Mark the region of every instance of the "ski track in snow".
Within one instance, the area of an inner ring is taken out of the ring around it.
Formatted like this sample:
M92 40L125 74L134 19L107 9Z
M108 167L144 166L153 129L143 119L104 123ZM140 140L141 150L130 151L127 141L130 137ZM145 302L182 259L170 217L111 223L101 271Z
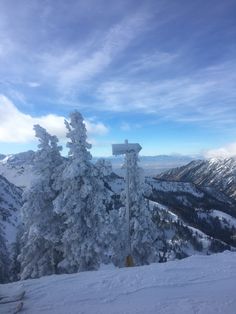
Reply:
M32 280L0 285L0 294L6 294L16 289L22 288L26 290L23 314L36 314L40 313L49 314L129 314L133 313L140 314L165 314L189 314L194 313L209 314L214 313L235 314L236 304L235 284L236 280L236 252L225 252L208 256L193 256L182 260L159 264L152 264L148 266L118 269L108 269L68 275L55 275Z

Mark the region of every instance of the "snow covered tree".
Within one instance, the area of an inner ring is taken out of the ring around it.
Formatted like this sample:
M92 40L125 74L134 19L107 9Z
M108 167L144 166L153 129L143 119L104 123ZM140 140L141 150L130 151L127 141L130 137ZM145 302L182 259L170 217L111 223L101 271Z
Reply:
M10 261L9 257L9 253L7 249L6 242L4 235L3 227L0 221L0 283L4 283L8 281L9 279L9 263Z
M82 115L76 111L70 114L70 122L64 121L68 131L67 136L69 140L67 146L69 149L69 158L60 178L55 185L58 190L59 194L54 203L55 207L54 210L58 213L62 213L66 216L65 227L65 231L63 237L64 260L60 265L65 271L70 272L97 269L103 257L103 250L106 246L107 236L107 215L105 202L106 198L104 182L101 178L101 167L94 166L91 161L92 157L89 150L91 146L87 141L86 127Z
M104 231L107 236L105 237L102 248L102 259L103 263L107 264L112 262L115 266L122 266L121 262L124 258L122 254L124 251L123 247L125 242L123 236L120 232L122 227L122 223L121 214L119 210L115 209L114 199L112 197L114 193L109 185L109 183L113 174L112 171L112 166L110 162L104 159L98 159L95 164L95 168L97 172L99 179L103 181L104 185L102 189L102 196L104 200L104 204L106 208L106 224L104 224Z
M55 171L62 163L62 158L60 154L61 147L57 145L58 140L56 136L51 136L45 129L38 125L35 125L34 128L36 136L39 140L38 150L36 154L34 169L37 177L31 186L29 190L23 194L24 204L22 210L24 229L21 252L19 256L19 260L21 264L21 279L40 277L44 275L48 275L56 272L57 260L59 254L60 240L60 228L61 220L60 216L55 214L53 210L53 201L56 197L56 193L53 186Z
M128 232L130 235L130 248L127 249L132 256L133 256L135 265L141 265L150 263L158 260L158 252L155 243L158 234L157 232L157 228L152 220L152 215L149 209L147 201L144 196L147 190L142 173L142 169L138 167L138 154L134 152L130 152L126 154L124 167L127 169L126 180L128 181L129 189L129 194L130 222L130 226L128 231L127 220L127 214L125 218L124 216L123 233L127 233L127 238L129 237ZM125 200L127 201L126 194L122 194L125 196Z
M21 241L23 234L24 231L22 223L17 226L16 234L16 238L14 243L12 243L11 248L11 252L12 252L11 256L10 269L10 282L19 280L21 271L21 265L18 259L19 254L20 256L21 249L21 245L22 241Z

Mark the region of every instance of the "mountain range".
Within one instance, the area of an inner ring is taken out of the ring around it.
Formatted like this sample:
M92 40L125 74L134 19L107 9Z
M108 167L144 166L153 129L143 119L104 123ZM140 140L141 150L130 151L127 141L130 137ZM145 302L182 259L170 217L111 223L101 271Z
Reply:
M191 182L199 186L204 187L212 187L222 192L226 195L236 200L236 158L229 158L225 159L221 159L199 160L193 161L184 166L169 170L161 174L157 175L157 178L164 180L171 181L178 181Z

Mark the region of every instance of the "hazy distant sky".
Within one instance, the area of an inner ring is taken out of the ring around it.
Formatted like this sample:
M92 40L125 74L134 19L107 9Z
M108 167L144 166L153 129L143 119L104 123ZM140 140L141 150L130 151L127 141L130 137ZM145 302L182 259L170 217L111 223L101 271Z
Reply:
M111 155L111 143L123 142L126 138L143 146L142 154L148 155L178 153L183 154L196 154L210 151L211 155L219 151L224 155L236 153L236 0L175 0L152 1L124 0L87 0L81 1L61 0L0 0L0 153L17 152L36 147L33 137L32 125L39 122L52 133L58 135L64 142L64 132L63 117L67 117L70 111L77 109L84 115L93 147L93 155Z

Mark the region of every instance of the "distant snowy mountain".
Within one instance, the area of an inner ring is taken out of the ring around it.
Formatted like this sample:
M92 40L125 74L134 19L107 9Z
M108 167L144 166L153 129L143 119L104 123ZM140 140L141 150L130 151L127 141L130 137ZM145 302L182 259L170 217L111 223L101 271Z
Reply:
M18 186L23 188L28 187L34 176L32 172L32 166L34 162L35 155L35 151L26 151L28 152L17 153L19 154L6 155L0 154L0 174L6 177L9 181ZM187 164L195 158L189 156L173 155L159 155L155 156L139 156L140 165L144 170L145 175L149 176L153 176L156 174L173 168L182 166ZM124 171L122 167L124 163L124 157L117 156L119 157L107 157L103 159L110 161L115 172L119 175L123 175ZM93 161L96 162L99 158L94 156Z
M4 176L8 180L12 183L19 187L24 188L28 187L34 177L34 175L32 172L32 167L34 160L35 156L35 152L31 151L26 151L28 152L19 153L19 154L3 156L2 160L0 157L0 175Z
M172 169L161 174L156 177L164 180L179 181L183 181L192 182L200 186L204 186L213 187L236 200L236 158L229 158L227 159L219 159L201 160L193 161L186 165L178 168Z
M6 155L0 154L0 161L6 157Z
M16 236L16 229L19 223L20 209L22 205L22 190L14 185L15 184L10 183L7 179L0 175L0 223L3 227L3 231L6 241L7 246L10 247L11 244L15 242Z
M141 314L145 313L152 314L189 314L193 313L204 314L210 314L221 313L234 314L236 306L235 290L236 274L236 253L230 252L226 252L209 256L193 256L180 261L136 267L118 269L111 266L103 267L99 270L67 275L54 275L37 279L22 281L8 284L0 285L1 294L10 296L16 294L21 290L25 290L25 297L23 301L23 313L39 314L43 313L48 314L82 313L87 314L119 314L123 313L130 314ZM14 304L0 304L0 313L14 313Z
M0 154L0 174L7 178L10 182L24 189L28 187L35 176L32 172L32 166L34 162L35 155L35 151L29 151L20 153L5 156L7 155ZM140 156L140 166L144 169L145 175L153 176L158 173L165 171L172 168L184 165L188 163L194 159L188 156L174 155L169 156L167 155L161 155L157 156ZM103 159L110 161L115 172L120 175L124 175L123 174L122 166L124 162L124 157L108 157ZM99 158L95 157L93 159L95 163Z

